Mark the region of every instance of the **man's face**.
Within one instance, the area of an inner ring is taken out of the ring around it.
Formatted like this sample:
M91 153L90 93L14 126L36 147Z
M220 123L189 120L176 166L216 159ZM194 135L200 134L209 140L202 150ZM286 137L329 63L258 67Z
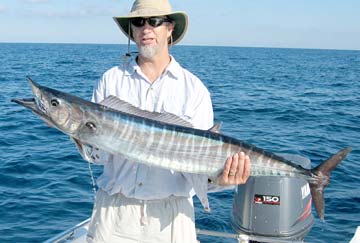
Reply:
M166 17L151 17L150 19L138 18L131 24L133 36L136 43L138 47L140 55L144 56L143 57L151 59L158 54L168 50L168 40L170 37L173 30L173 24L169 22L165 22L161 21ZM160 20L155 18L160 18Z

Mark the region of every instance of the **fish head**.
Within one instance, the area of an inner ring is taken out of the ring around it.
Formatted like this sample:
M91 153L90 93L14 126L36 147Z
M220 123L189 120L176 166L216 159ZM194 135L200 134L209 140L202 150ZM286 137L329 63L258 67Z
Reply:
M82 125L83 122L84 112L80 107L76 101L76 97L72 96L66 93L53 89L41 86L29 78L29 82L31 86L34 97L33 99L24 99L20 100L18 99L13 101L24 106L29 109L30 109L49 125L57 128L63 132L71 136L74 136Z

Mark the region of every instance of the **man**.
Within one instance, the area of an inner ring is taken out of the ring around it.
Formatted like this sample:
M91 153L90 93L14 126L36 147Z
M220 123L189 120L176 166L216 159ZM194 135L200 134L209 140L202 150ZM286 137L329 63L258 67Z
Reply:
M88 153L93 163L104 164L104 170L97 182L99 186L87 238L88 242L168 242L189 243L196 242L196 236L192 196L196 194L205 208L208 209L207 193L208 181L207 176L182 173L148 166L97 150L92 148ZM200 80L190 72L180 66L169 53L169 45L173 45L179 42L185 34L188 22L185 12L172 12L170 4L167 0L136 0L128 16L113 18L127 37L135 42L139 50L139 54L132 60L126 61L120 65L105 72L102 78L95 87L92 100L96 102L100 102L109 95L113 95L143 110L172 113L191 123L197 129L210 129L213 124L213 112L209 92ZM223 172L217 179L216 183L224 186L245 183L250 173L250 159L242 153L234 155L226 160Z

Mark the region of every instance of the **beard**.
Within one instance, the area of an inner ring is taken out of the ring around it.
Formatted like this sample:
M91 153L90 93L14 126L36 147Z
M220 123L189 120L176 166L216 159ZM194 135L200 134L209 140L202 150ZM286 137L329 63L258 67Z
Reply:
M145 45L143 45L139 47L139 54L143 57L147 59L151 59L155 57L159 52L159 46Z

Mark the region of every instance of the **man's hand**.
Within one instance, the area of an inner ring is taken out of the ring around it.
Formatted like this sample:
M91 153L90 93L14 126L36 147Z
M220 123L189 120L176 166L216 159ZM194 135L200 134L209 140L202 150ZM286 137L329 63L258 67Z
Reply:
M218 179L218 184L222 186L233 185L244 184L247 180L250 175L250 171L251 165L250 158L242 152L235 154L227 159L224 168L223 172Z

